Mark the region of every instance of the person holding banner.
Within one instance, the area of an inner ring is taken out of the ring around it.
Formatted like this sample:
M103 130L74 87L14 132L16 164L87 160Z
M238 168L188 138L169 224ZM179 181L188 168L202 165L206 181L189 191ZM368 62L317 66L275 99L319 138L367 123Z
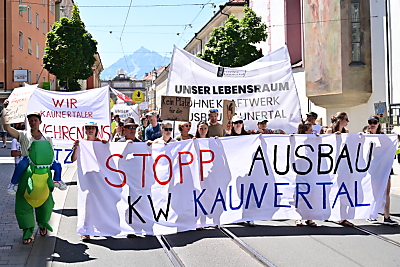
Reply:
M220 137L224 136L224 130L222 125L217 121L218 117L218 109L210 109L208 113L209 121L209 125L208 132L211 137L215 137L216 136Z
M244 125L243 120L240 115L236 115L232 117L232 119L233 127L231 131L231 135L227 134L224 136L234 136L246 135L250 134L248 133L244 130ZM255 227L254 221L250 220L252 221L246 221L247 225L252 226L250 227Z
M384 208L384 217L383 224L392 225L398 225L398 222L395 221L390 218L390 198L391 182L390 175L389 175L387 184L387 188L385 194L385 198L386 200ZM375 116L371 116L368 120L369 130L370 131L365 134L384 134L382 130L381 125L379 121L379 117ZM368 222L372 223L376 223L378 219L367 219ZM393 174L393 170L392 169L391 174Z
M103 140L101 140L101 139L97 137L99 130L96 122L89 122L85 123L85 130L86 138L83 140L90 141L100 141L104 144L105 144L109 141ZM71 161L74 162L77 160L79 147L79 140L76 140L72 148L73 152L71 156ZM83 235L85 236L81 236L81 240L84 242L89 242L90 240L90 235Z
M310 111L312 112L310 112L306 114L307 118L306 120L312 124L312 132L315 134L320 134L322 126L318 124L315 122L318 116L317 113Z
M345 128L348 124L349 123L349 119L347 113L343 112L337 112L336 114L331 117L331 124L329 128L327 129L325 133L327 134L336 133L338 134L343 133L349 133L349 131Z
M146 127L145 132L145 136L144 140L147 141L153 141L156 139L161 137L162 135L160 127L160 125L157 121L157 117L158 113L155 111L151 111L147 113L146 116L148 119L149 125Z
M191 122L182 122L178 124L178 128L181 134L179 135L175 138L177 141L188 140L193 138L194 137L191 133L190 135L189 133L191 126Z
M175 142L178 141L171 137L173 128L171 123L164 121L161 124L162 136L159 138L155 139L153 143L164 143L165 145L169 143ZM147 143L150 144L151 144L151 142Z
M22 158L18 164L15 169L10 183L7 188L8 194L13 195L16 193L19 180L21 175L25 172L29 165L29 149L33 141L38 140L48 140L53 147L52 139L48 136L41 133L38 126L42 123L41 116L39 112L32 112L27 115L28 122L31 129L30 131L19 131L12 127L8 124L4 124L4 128L11 136L19 141L21 145ZM50 169L54 171L54 186L61 190L66 190L67 186L61 179L62 168L60 162L54 160L52 165ZM8 99L4 101L4 106L7 107L8 103Z
M307 121L305 123L301 122L298 126L298 130L297 130L296 134L313 134L313 125L311 122ZM316 227L318 225L312 220L306 220L305 223L308 226L312 227ZM303 226L302 220L296 220L295 223L296 226Z
M132 122L128 122L124 124L124 128L125 136L121 138L118 142L126 142L130 143L137 142L144 142L140 139L136 138L136 131L139 125Z
M349 122L349 118L346 112L337 112L336 114L331 117L331 124L329 128L327 129L325 133L328 134L337 133L335 134L348 133L350 131L345 128L348 124ZM340 220L338 223L341 225L346 226L352 227L355 225L354 224L347 220Z
M197 128L196 133L194 138L208 138L210 137L208 132L209 128L209 127L206 121L201 121L197 124Z

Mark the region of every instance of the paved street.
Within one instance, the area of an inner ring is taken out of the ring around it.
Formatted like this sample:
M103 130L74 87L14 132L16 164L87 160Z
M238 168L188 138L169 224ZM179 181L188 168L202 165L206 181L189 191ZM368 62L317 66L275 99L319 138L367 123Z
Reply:
M63 168L63 180L69 184L68 191L60 191L56 189L54 195L56 204L51 222L54 232L43 238L38 233L33 245L22 245L21 234L14 215L14 198L6 194L6 186L9 182L14 166L10 153L10 141L7 148L0 150L0 224L0 266L7 266L175 266L196 266L347 266L400 266L400 260L398 256L400 252L400 226L395 227L378 224L369 224L364 220L354 220L356 228L343 227L331 222L316 221L319 226L315 228L309 227L296 227L293 220L277 221L257 221L254 228L241 225L229 225L218 228L208 228L201 231L191 231L157 238L152 236L129 238L124 236L112 237L92 237L91 243L82 243L76 233L77 205L76 166L70 165ZM400 165L395 161L393 165L395 174L392 178L393 187L392 194L392 218L400 222Z

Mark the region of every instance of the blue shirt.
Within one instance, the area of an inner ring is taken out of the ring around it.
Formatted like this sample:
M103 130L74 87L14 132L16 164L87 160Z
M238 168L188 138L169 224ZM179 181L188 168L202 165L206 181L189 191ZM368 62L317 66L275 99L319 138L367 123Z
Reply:
M154 141L156 139L161 137L162 135L161 131L160 124L156 123L158 124L154 127L150 124L146 127L145 132L145 141L149 140Z

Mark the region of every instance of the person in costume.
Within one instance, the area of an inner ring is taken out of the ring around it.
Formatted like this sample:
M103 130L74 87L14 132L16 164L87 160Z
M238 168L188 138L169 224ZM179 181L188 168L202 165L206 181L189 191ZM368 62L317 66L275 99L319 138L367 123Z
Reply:
M16 194L15 205L15 213L19 226L23 231L23 244L31 244L34 240L35 217L39 228L40 236L46 236L48 231L54 231L48 223L50 219L54 205L54 201L52 195L54 185L50 168L53 162L54 153L52 144L46 140L36 140L31 143L28 157L29 161L29 165L20 178Z
M40 132L39 127L42 122L41 120L41 116L39 112L32 112L27 115L28 122L31 129L30 131L19 131L12 127L8 124L4 124L4 129L14 138L21 144L21 150L22 158L19 162L15 169L10 183L7 188L8 194L13 195L17 190L18 185L20 177L28 167L29 165L28 153L31 143L36 140L48 140L53 147L52 140L50 137L45 135ZM60 162L54 159L50 169L54 170L54 186L62 190L66 190L67 186L61 179L62 168ZM8 104L8 100L7 99L4 103L5 108Z

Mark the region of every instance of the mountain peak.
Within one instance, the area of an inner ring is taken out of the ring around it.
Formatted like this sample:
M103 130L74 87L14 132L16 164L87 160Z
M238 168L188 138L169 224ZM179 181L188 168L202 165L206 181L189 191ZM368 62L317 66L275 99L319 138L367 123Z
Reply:
M170 57L163 56L154 51L152 51L142 46L132 54L128 55L119 59L110 66L104 69L101 75L101 79L113 79L117 70L119 69L123 69L128 72L128 77L136 77L140 79L142 77L147 73L151 72L155 68L157 69L170 63Z

